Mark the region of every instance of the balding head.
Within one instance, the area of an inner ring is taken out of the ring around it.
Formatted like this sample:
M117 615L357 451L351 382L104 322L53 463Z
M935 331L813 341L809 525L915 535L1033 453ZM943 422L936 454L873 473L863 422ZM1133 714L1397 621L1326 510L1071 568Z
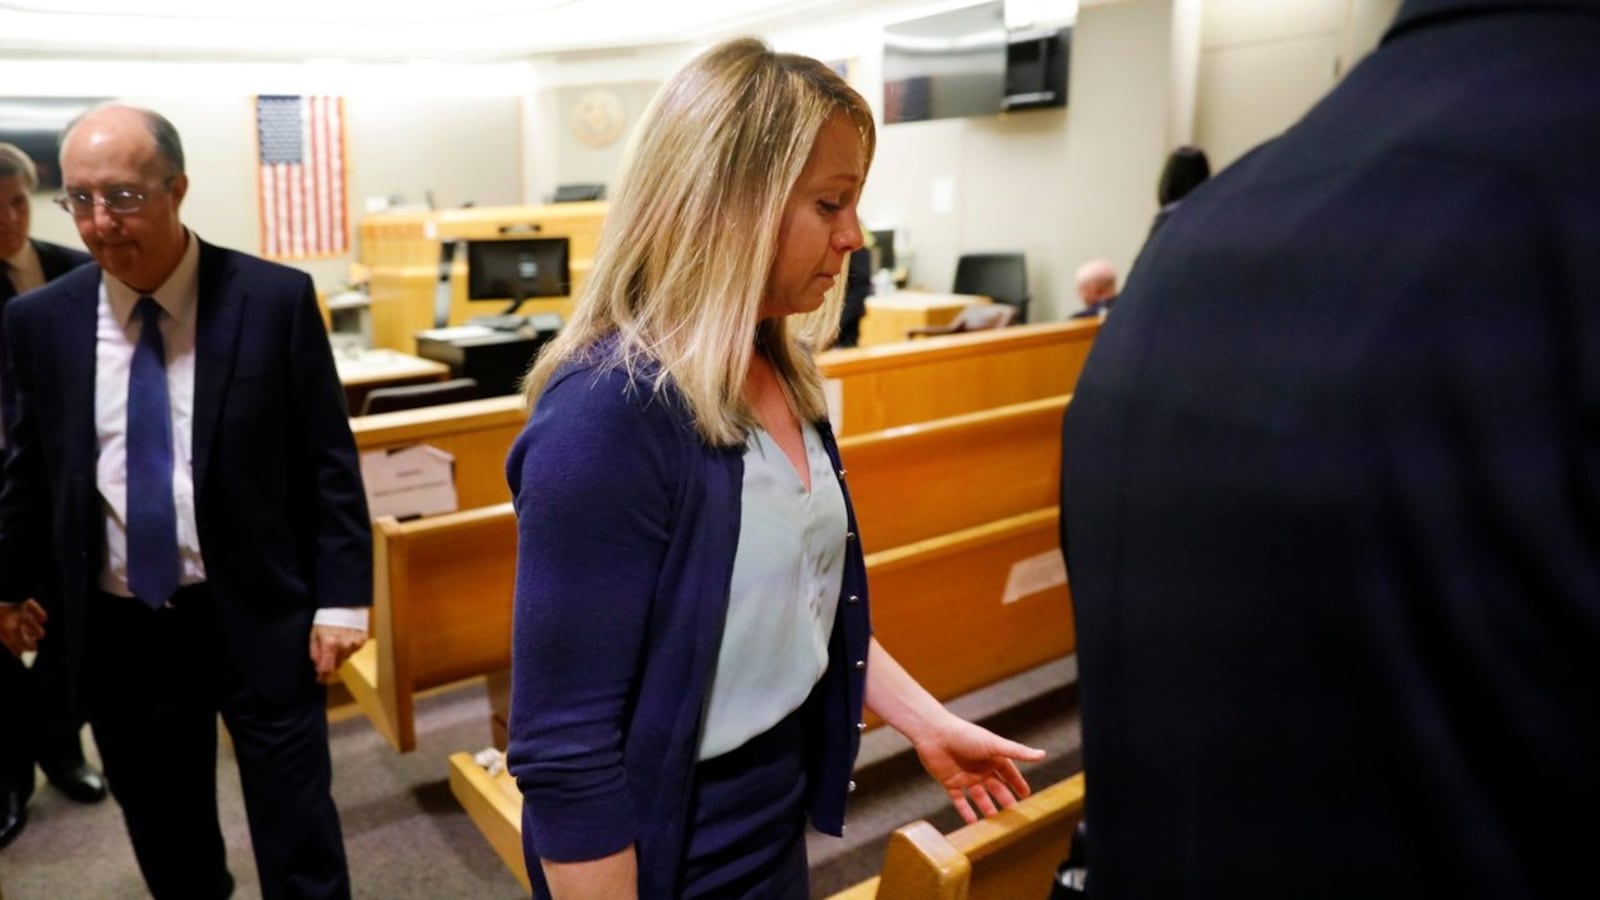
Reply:
M114 119L130 118L141 122L154 143L157 155L168 167L170 175L185 172L185 158L180 138L175 128L169 120L153 110L117 104L102 104L86 111L70 121L63 131L61 141L63 148L74 131L83 123L110 117Z
M153 292L166 280L182 258L188 237L177 213L187 190L181 146L169 121L151 111L109 104L89 111L70 124L63 137L61 159L65 194L77 204L72 212L80 237L105 272L141 292Z
M1096 259L1085 263L1077 269L1075 278L1076 288L1081 300L1087 305L1093 304L1114 297L1117 292L1117 272L1109 261L1102 259Z

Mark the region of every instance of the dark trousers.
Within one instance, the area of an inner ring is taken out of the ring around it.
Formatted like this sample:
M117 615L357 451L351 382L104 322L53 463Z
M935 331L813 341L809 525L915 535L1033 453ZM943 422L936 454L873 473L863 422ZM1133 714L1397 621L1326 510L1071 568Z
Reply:
M90 719L112 793L119 804L143 875L156 900L227 897L232 888L218 815L216 794L217 714L221 714L233 741L263 898L348 898L350 889L338 816L332 800L324 689L316 683L308 658L306 691L289 704L269 703L257 696L240 676L217 624L214 599L204 585L180 590L171 607L152 611L136 600L98 594L91 602L85 658L85 688Z
M684 871L682 898L716 898L720 900L806 900L809 894L803 803L806 778L801 750L804 745L800 711L794 712L772 728L731 752L700 763L695 768L692 817Z
M0 733L0 790L16 789L25 801L33 793L35 761L51 770L68 769L84 760L79 730L84 722L69 707L64 675L60 670L63 658L60 648L48 638L42 643L31 668L0 648L0 710L5 710L6 726Z

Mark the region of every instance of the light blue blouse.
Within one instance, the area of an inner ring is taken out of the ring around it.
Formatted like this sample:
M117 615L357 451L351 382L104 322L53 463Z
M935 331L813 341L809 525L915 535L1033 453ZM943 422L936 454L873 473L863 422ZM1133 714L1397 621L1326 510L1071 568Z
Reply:
M703 761L735 749L800 707L828 666L828 641L835 619L843 575L847 519L842 490L815 427L807 421L802 427L812 489L808 492L788 457L765 430L756 429L748 442L744 460L740 525L728 610L698 755Z

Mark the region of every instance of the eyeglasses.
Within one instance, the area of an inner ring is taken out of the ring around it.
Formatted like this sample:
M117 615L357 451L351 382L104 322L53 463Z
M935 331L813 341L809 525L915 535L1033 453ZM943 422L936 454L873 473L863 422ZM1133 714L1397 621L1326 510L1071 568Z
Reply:
M102 205L112 214L131 214L142 210L149 196L149 192L122 187L109 189L98 197L91 191L69 191L52 199L55 204L74 217L87 217L93 215L96 205ZM169 186L175 176L169 176L160 183L163 188Z

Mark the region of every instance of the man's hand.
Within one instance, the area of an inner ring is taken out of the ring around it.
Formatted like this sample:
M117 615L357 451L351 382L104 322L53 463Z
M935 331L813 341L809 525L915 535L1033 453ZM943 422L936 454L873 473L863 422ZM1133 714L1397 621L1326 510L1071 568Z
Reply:
M44 609L36 600L30 598L21 604L0 604L0 642L14 655L20 657L23 653L37 650L38 641L44 637L48 617Z
M328 681L345 660L364 645L368 638L368 633L364 630L325 625L313 625L311 633L310 654L319 680Z

